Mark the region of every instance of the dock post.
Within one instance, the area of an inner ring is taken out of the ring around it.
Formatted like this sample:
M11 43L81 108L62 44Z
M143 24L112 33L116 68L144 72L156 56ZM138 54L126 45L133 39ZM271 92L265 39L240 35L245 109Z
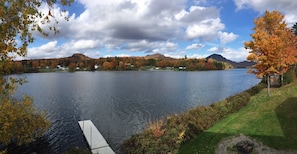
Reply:
M90 127L90 144L92 150L92 127Z

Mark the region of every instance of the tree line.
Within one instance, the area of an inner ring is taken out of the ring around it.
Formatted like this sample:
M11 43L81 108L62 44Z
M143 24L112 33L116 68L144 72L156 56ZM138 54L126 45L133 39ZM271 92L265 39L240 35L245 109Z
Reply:
M181 70L179 69L190 71L213 70L220 70L229 69L233 67L229 64L224 62L220 62L210 58L211 59L200 58L202 59L190 58L182 58L178 59L170 58L159 59L155 58L137 57L112 57L93 59L80 54L75 54L72 56L67 58L47 59L24 60L20 61L14 61L10 71L12 73L20 73L41 72L45 70L49 70L54 71L62 68L69 71L86 70L84 71L107 70L119 71L126 70L144 70L150 68L170 69Z

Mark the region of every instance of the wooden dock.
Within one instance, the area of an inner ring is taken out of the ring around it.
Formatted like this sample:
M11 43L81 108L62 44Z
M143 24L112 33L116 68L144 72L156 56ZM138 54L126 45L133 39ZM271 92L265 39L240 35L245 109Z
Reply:
M92 153L95 154L115 154L115 153L108 144L104 138L92 122L91 120L85 120L81 121L78 121L80 127L88 143Z

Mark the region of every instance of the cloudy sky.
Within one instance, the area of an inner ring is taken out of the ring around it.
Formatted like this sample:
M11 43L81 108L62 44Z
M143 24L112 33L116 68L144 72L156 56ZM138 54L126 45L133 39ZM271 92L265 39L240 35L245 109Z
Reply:
M290 27L297 22L297 16L296 12L297 4L297 0L103 0L78 0L69 7L53 6L52 11L59 23L49 23L56 26L60 32L55 35L52 31L47 38L34 32L36 40L28 49L28 53L26 59L49 58L68 57L75 53L81 53L93 58L113 56L143 56L157 53L176 58L180 58L186 56L192 58L202 58L215 53L220 54L231 60L237 61L241 61L245 60L248 53L243 46L243 42L251 40L250 35L254 26L253 22L256 17L262 16L265 10L277 10L285 15L285 20ZM49 8L45 7L42 9L47 13ZM69 22L64 19L65 15L69 18ZM41 25L46 29L47 25ZM62 10L68 10L63 13Z

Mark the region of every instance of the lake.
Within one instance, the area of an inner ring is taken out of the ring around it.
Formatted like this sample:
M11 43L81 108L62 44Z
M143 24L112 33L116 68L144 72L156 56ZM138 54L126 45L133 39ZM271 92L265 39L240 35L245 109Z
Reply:
M52 125L40 142L25 148L30 151L35 151L38 153L61 153L70 148L75 146L86 148L87 144L77 123L80 120L91 119L113 149L119 153L119 147L122 142L133 134L140 132L148 126L149 122L164 118L170 114L178 114L199 105L208 105L212 103L245 90L257 84L260 80L255 77L255 75L247 74L247 69L231 69L233 70L217 71L186 72L184 71L122 71L106 72L102 71L98 72L52 73L38 73L15 75L10 75L17 78L20 77L26 77L28 83L19 87L16 96L19 97L23 94L29 95L34 97L34 105L40 110L46 110L47 116L51 121ZM20 151L27 152L22 149L14 149L12 152L20 153Z

